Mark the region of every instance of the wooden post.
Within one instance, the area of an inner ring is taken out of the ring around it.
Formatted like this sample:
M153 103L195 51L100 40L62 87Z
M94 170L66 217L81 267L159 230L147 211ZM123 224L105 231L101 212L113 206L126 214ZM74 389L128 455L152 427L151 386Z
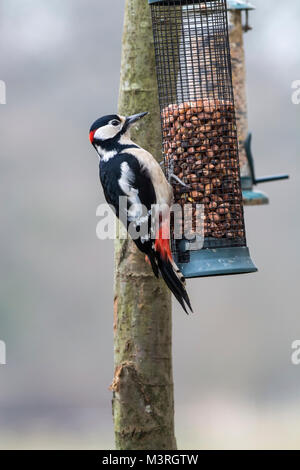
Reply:
M116 448L120 450L151 450L176 449L176 442L174 434L174 409L172 359L171 295L164 283L155 278L143 255L139 253L130 239L124 240L117 239L115 245L115 286L114 309L114 337L115 371L114 378L111 388L113 392L113 410ZM132 138L161 161L161 135L154 50L150 10L147 0L126 0L122 53L119 111L123 116L149 110L149 116L142 120L132 134Z
M250 171L245 149L244 144L248 134L247 94L246 89L246 71L242 18L240 10L231 10L229 13L229 33L231 54L232 74L234 93L236 114L239 145L239 155L241 172L241 176L246 176L250 175Z

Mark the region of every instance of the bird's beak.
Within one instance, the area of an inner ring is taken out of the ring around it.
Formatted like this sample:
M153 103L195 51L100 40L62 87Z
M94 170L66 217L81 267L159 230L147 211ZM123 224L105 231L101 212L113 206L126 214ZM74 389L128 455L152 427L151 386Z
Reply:
M130 127L139 120L148 114L148 112L141 112L143 113L139 113L128 117L126 119L125 125L126 123L126 128L128 128Z

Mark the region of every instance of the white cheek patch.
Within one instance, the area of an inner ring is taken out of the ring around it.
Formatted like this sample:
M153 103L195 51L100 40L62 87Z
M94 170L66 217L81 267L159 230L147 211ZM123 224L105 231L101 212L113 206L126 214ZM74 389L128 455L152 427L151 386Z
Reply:
M98 129L97 129L94 135L94 139L98 139L104 141L108 139L114 138L118 133L120 130L120 126L114 126L110 124L109 124Z

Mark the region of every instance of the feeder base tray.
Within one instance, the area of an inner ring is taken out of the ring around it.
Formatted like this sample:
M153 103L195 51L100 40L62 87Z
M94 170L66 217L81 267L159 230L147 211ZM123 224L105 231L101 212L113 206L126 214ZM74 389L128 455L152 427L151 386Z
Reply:
M246 190L242 190L243 196L243 202L245 206L264 205L269 204L269 200L268 196L264 193L260 191Z
M240 274L253 273L258 271L251 259L248 247L231 247L229 248L205 249L197 251L190 251L190 260L186 263L181 263L176 260L178 266L185 278L192 278L225 275Z

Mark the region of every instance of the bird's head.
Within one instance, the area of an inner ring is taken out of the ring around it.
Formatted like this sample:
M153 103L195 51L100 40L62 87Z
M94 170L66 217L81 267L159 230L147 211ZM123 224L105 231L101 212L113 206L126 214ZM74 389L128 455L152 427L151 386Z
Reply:
M130 137L130 127L143 117L149 113L144 112L127 117L121 116L116 114L114 115L108 115L100 118L95 121L92 125L90 129L89 136L91 142L95 147L119 141L123 135Z

